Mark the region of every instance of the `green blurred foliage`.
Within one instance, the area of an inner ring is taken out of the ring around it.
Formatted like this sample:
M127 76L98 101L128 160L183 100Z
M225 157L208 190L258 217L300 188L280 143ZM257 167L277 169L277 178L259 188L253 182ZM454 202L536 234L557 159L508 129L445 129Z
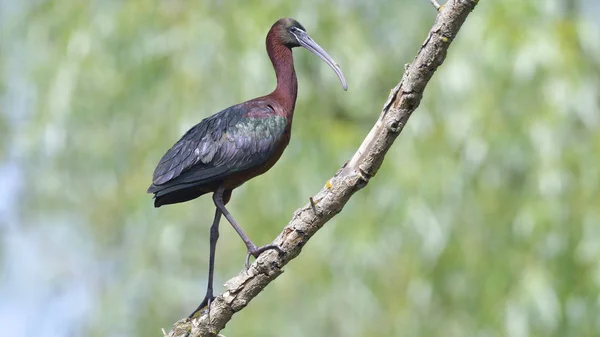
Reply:
M204 295L208 257L208 230L214 209L209 197L155 210L146 189L159 158L192 124L233 104L271 92L276 80L264 47L265 34L276 19L289 16L301 21L313 38L331 54L344 70L350 89L344 93L332 71L306 50L294 50L300 88L291 143L276 167L235 191L229 208L257 244L266 244L278 234L296 208L304 204L353 153L379 115L380 108L425 38L436 14L428 1L340 1L246 2L161 0L29 1L2 23L0 135L0 159L8 156L19 165L24 185L14 210L20 230L36 238L26 242L42 257L44 282L59 287L74 279L86 286L90 302L74 331L87 336L153 336L193 310ZM222 333L229 336L587 336L600 335L600 56L600 26L561 5L571 1L532 2L509 0L480 2L451 47L446 60L427 87L423 101L389 154L377 177L310 241L299 258L285 268L285 273L233 319ZM242 268L246 248L224 220L218 248L216 284L221 284ZM16 110L21 98L26 103L22 113Z

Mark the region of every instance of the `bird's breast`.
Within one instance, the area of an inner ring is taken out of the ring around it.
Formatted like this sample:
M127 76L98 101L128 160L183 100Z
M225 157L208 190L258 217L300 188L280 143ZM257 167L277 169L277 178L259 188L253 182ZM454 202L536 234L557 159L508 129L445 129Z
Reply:
M265 161L261 164L241 171L236 172L228 176L223 183L230 189L236 188L252 178L262 174L269 170L278 161L289 143L291 136L291 123L288 124L283 132L275 141L274 147Z

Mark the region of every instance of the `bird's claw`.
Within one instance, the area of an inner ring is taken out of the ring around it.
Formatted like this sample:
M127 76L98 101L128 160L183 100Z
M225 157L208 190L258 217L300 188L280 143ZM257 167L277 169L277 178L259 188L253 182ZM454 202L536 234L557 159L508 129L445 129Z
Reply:
M283 250L278 246L276 245L264 245L266 246L258 247L254 247L253 249L249 249L246 257L246 261L245 266L247 271L248 270L250 266L250 256L254 256L255 259L259 257L262 253L268 250L276 250L280 256L284 254Z
M202 309L207 308L210 314L210 304L214 301L215 297L207 294L201 303L188 317L190 319L192 319L197 313L202 311Z

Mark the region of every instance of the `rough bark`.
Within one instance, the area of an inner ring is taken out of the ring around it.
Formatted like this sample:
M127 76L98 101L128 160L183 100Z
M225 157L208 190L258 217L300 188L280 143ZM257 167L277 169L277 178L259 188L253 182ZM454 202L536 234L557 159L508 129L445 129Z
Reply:
M295 211L290 222L273 242L281 247L285 254L281 257L275 251L268 251L261 255L250 267L248 271L244 270L225 283L226 291L215 299L210 306L210 316L205 309L200 316L190 320L186 318L176 322L166 337L181 337L216 336L232 318L233 314L243 309L254 297L283 272L282 267L299 255L303 246L321 227L335 215L340 212L353 194L367 185L382 164L386 153L402 130L412 113L419 105L425 88L431 77L444 60L449 46L456 36L465 19L477 4L478 0L450 0L439 8L435 22L412 64L408 65L400 82L391 92L376 123L350 161L342 167L310 201L309 203Z

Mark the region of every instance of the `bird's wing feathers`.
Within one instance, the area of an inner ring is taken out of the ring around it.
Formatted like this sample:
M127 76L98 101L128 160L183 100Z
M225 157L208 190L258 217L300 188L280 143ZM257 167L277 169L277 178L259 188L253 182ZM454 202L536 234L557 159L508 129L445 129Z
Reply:
M260 165L266 161L274 149L286 126L286 121L284 117L275 115L270 106L262 106L247 108L243 105L237 105L222 111L202 121L187 132L162 158L154 173L153 184L149 190L171 182L179 184L183 183L207 181L224 176L228 173L239 171Z

